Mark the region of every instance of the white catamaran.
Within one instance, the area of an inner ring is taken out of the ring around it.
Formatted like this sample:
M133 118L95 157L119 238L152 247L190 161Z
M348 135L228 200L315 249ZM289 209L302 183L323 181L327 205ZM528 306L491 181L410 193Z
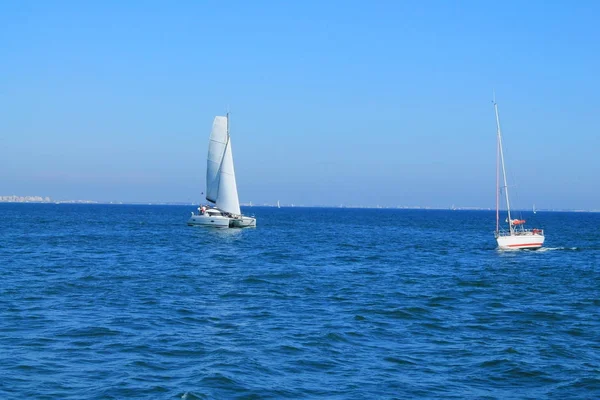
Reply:
M542 247L545 238L543 229L525 229L524 225L526 220L512 219L511 214L503 151L502 140L497 104L494 98L494 104L497 128L497 148L496 179L496 226L495 235L499 249L536 249ZM500 213L499 209L500 195L503 188L506 200L508 231L500 228ZM502 171L504 186L500 187L500 164Z
M221 116L215 117L209 141L207 163L206 186L206 198L211 204L198 207L198 214L193 213L187 223L190 226L209 226L223 228L229 228L256 227L256 218L244 216L241 213L237 189L229 130L229 112L225 117Z

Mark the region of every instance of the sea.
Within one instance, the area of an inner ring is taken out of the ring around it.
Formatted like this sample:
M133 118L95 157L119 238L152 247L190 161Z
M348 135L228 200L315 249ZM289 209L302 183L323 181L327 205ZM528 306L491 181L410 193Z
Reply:
M0 399L545 399L600 399L600 213L522 212L530 227L545 228L546 242L542 250L500 251L494 242L495 211L247 207L243 211L259 220L256 228L218 230L185 225L194 206L47 204L0 204Z

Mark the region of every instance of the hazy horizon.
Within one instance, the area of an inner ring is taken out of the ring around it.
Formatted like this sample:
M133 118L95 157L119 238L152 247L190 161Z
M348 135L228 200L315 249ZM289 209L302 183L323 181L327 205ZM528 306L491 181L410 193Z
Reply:
M388 206L365 204L314 204L280 203L280 208L332 208L365 209L432 210L471 211L495 211L495 207L483 207L464 205L458 205L454 204L448 207L439 207L424 205L394 205ZM196 201L136 201L126 202L118 200L103 201L99 201L92 199L53 199L41 201L6 201L2 200L0 195L0 204L38 204L51 203L93 205L161 205L184 206L197 206L201 204L210 204L205 200L200 202ZM535 210L542 213L547 212L600 212L600 208L593 209L561 208L538 208L536 205ZM264 207L269 208L277 207L277 202L269 203L257 203L249 202L240 204L242 208ZM520 212L529 212L533 211L533 207L527 208L511 208L511 211ZM505 206L501 206L501 211L506 211ZM44 196L29 196L32 197L46 197Z
M335 1L324 3L231 2L227 4L184 2L167 5L159 2L135 3L21 2L0 4L0 42L7 56L0 67L0 195L40 195L56 199L134 202L197 202L203 199L208 138L214 116L231 109L231 133L240 202L257 204L358 205L495 208L496 129L491 91L496 92L504 138L512 206L523 209L599 209L600 195L595 174L600 169L598 125L600 56L596 50L600 32L595 20L600 11L600 4L590 1L574 3L521 2L452 4L436 1L416 4L390 1L371 4Z

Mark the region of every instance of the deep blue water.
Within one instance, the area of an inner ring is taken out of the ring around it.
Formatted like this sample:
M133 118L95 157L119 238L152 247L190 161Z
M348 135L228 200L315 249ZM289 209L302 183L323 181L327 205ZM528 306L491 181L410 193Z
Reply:
M167 206L51 205L2 204L0 212L0 398L5 399L181 399L247 399L322 398L333 399L416 398L600 398L600 213L524 213L547 231L546 248L538 251L496 251L493 212L282 208L254 208L244 210L258 217L257 229L219 230L185 226L192 207Z

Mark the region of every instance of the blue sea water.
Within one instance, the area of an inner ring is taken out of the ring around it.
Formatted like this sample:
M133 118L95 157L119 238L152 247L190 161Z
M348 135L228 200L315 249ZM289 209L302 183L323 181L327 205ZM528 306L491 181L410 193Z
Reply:
M487 211L433 211L255 207L244 210L258 218L257 229L219 230L185 226L192 207L107 205L3 204L0 208L0 399L265 399L480 398L485 399L600 398L600 213L524 213L524 217L547 231L545 248L538 251L498 251L493 236L495 214Z

